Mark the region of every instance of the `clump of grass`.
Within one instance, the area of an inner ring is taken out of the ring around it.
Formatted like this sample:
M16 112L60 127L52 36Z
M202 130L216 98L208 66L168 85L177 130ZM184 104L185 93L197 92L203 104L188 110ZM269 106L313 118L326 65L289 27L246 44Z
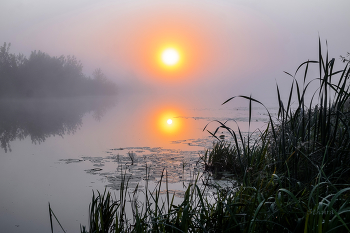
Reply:
M223 140L216 143L213 143L213 147L209 150L206 151L204 155L201 159L205 162L205 170L212 172L215 178L219 178L221 174L220 170L221 171L228 171L236 173L234 174L242 173L242 167L238 165L241 164L240 163L237 149L228 142Z
M105 190L102 195L98 192L97 197L93 192L92 201L89 207L89 226L90 232L102 233L106 233L112 231L115 226L115 216L117 211L119 207L122 203L120 202L114 201L110 193ZM81 227L81 232L86 232L85 227Z

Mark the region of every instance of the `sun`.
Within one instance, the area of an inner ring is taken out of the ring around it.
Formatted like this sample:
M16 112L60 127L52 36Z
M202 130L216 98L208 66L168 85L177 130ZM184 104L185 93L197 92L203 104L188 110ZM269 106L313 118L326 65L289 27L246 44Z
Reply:
M167 122L170 126L172 124L172 120L170 119L168 119Z
M162 62L166 65L171 66L175 65L179 62L180 58L180 56L177 50L173 48L168 48L163 51L161 56Z

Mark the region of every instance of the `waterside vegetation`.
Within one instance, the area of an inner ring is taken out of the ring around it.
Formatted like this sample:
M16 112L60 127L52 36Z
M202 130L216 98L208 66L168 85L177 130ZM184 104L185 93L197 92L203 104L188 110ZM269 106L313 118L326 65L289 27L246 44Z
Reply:
M162 181L160 181L156 189L152 191L145 189L146 201L141 202L128 192L127 181L124 182L118 197L113 198L109 192L92 196L88 229L81 226L82 233L110 232L314 232L350 232L350 121L349 78L350 70L347 63L342 70L334 70L335 60L323 55L320 41L318 61L306 61L299 66L294 75L287 73L293 79L287 102L283 104L278 85L277 94L279 106L277 120L266 110L270 119L266 130L253 132L244 138L240 129L236 132L227 126L227 122L216 121L219 127L210 135L216 136L219 129L226 129L232 136L232 142L220 140L204 154L201 160L207 173L215 176L221 171L227 171L234 174L235 178L239 183L238 187L226 188L217 187L217 193L212 197L206 195L207 187L199 184L199 179L189 185L181 203L175 206L173 197L167 191L165 199L161 201L160 194ZM246 98L249 102L249 125L252 117L252 104L263 104L250 96L237 96L226 100L224 104L237 98ZM319 77L308 81L309 67L317 64ZM309 93L309 87L315 82L319 84L310 101L306 102L306 93ZM126 217L125 202L130 197L132 209L132 220ZM296 77L301 71L303 75L301 84ZM292 108L292 101L296 92L296 107Z
M92 78L84 75L82 71L83 67L82 63L73 56L69 56L51 57L46 53L39 51L33 51L28 58L21 54L18 55L10 53L10 44L4 43L0 48L0 98L50 98L69 97L101 95L112 95L116 94L116 85L106 77L100 69L95 70Z

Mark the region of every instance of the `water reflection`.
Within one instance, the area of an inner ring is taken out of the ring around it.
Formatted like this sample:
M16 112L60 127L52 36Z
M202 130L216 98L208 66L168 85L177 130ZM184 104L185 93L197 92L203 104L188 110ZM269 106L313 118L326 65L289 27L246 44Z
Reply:
M169 134L174 134L179 133L179 132L183 127L182 123L182 119L179 118L181 115L180 111L172 109L170 110L165 110L161 109L158 114L157 119L158 128L162 133Z
M93 117L97 120L100 120L101 118L109 108L115 106L115 99L109 98L94 98L67 99L33 100L4 100L0 101L0 139L1 147L6 152L11 150L10 142L18 139L22 140L27 137L30 137L32 142L36 144L44 141L49 137L58 135L62 137L66 134L74 134L82 125L82 117L86 114L92 112Z

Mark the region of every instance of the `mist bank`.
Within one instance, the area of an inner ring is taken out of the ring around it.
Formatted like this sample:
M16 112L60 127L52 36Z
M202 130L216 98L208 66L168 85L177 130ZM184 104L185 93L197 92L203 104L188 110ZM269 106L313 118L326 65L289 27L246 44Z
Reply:
M10 44L5 43L0 48L0 98L47 98L89 96L98 96L115 95L117 92L116 84L108 79L100 69L96 69L93 73L92 77L84 75L82 71L83 67L82 63L73 56L67 56L53 57L41 51L32 51L28 58L21 54L10 54Z

